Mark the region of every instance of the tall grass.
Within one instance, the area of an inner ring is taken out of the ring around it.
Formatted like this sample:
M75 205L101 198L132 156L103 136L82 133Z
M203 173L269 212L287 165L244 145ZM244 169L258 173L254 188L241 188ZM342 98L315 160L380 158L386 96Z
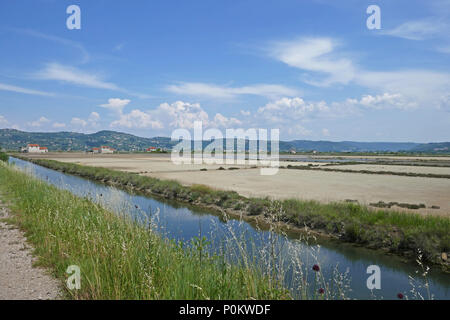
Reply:
M256 268L249 264L230 264L218 254L209 254L200 250L201 242L185 248L182 244L162 238L150 229L130 219L125 215L119 216L84 198L77 197L67 191L60 190L6 165L0 163L0 190L7 199L14 213L11 220L25 230L28 239L34 246L41 265L52 268L55 276L64 281L67 277L66 270L69 265L78 265L81 270L81 290L66 290L67 296L76 299L277 299L290 298L289 294L277 278L270 279Z

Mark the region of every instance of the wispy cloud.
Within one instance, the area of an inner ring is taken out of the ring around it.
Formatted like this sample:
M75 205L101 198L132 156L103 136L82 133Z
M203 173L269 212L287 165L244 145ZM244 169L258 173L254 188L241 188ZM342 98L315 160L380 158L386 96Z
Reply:
M7 119L2 115L0 115L0 125L7 125L9 123Z
M299 94L299 91L285 86L272 84L260 84L238 87L221 86L219 85L205 83L191 82L184 82L177 85L170 85L166 87L167 91L178 94L193 96L198 96L210 98L218 98L229 99L234 98L239 95L252 95L269 97L292 96Z
M421 20L408 21L392 29L388 30L384 30L380 31L380 34L396 37L412 40L423 40L439 36L444 34L448 34L449 25L445 23L440 21L436 21L436 19L425 19Z
M52 93L36 90L30 89L25 88L11 85L2 83L0 83L0 90L7 91L15 92L20 93L32 95L49 96L54 96L54 94Z
M42 33L34 30L28 29L12 28L10 29L20 34L42 39L58 43L69 47L74 48L80 52L81 56L81 63L87 63L90 59L90 55L83 45L81 43L56 36Z
M54 63L47 63L43 69L31 75L33 79L44 80L51 80L60 81L77 85L91 88L111 90L121 92L144 99L150 97L150 95L133 92L123 88L111 82L104 80L102 76L70 66L68 66L53 62Z
M94 74L82 71L73 67L66 66L56 63L50 63L45 66L45 68L34 74L34 78L44 80L56 80L93 88L105 89L114 90L121 90L118 86L112 83L105 81L98 76Z
M270 56L290 66L304 70L323 74L327 76L325 80L320 82L321 85L329 85L335 83L347 83L352 80L355 74L356 68L351 60L347 58L339 56L336 52L336 48L340 46L340 42L335 39L321 37L316 38L301 38L291 41L278 42L270 45L267 51ZM315 84L319 84L319 82L313 81L307 81Z
M448 46L441 46L437 48L437 51L442 52L440 53L450 54L450 45L446 45Z
M116 45L113 49L113 51L120 51L124 48L125 44L126 43L120 43Z

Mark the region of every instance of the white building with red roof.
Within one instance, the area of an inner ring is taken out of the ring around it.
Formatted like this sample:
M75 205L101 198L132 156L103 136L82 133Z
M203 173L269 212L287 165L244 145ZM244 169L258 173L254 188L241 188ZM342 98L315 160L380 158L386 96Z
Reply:
M115 149L111 147L107 146L101 146L100 151L102 153L114 153Z
M46 153L48 152L48 148L46 147L42 147L38 144L28 144L26 148L21 150L24 150L24 152L31 153Z

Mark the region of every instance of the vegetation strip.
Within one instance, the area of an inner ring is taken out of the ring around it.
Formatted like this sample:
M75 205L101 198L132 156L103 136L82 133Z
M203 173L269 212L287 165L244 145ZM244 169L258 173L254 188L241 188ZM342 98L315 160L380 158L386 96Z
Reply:
M442 265L445 271L449 269L449 263L441 259L442 253L450 251L450 218L439 216L423 216L415 213L391 211L379 209L370 209L357 203L343 202L325 204L314 201L307 201L292 199L279 201L266 198L246 198L233 191L215 190L203 185L184 186L175 181L160 180L155 178L143 176L133 173L123 172L97 167L91 167L51 160L31 159L24 157L23 159L48 168L110 184L129 188L148 194L176 200L204 207L219 208L228 213L236 215L270 217L299 228L306 227L324 234L331 235L343 241L362 245L368 248L381 249L400 255L415 258L418 250L422 251L425 260ZM275 217L273 212L273 207L282 207Z
M81 290L66 290L67 297L78 299L280 299L291 297L277 279L264 275L255 267L238 263L232 265L224 260L221 256L208 254L199 250L199 246L184 247L180 244L162 238L151 230L123 215L119 216L84 198L77 197L67 191L60 190L0 162L0 190L6 194L14 213L10 221L18 225L26 231L27 238L34 246L41 265L52 268L55 276L65 282L67 266L78 265L81 271Z
M289 169L306 170L326 171L329 172L358 173L367 174L390 175L404 176L415 177L438 178L450 179L450 175L444 174L419 173L406 172L384 171L362 170L340 169L330 168L326 168L323 166L319 167L311 165L305 166L295 166L289 165L285 168Z
M446 168L450 167L450 162L438 160L429 160L426 162L421 163L417 163L417 161L425 161L423 160L413 160L410 162L400 162L405 160L400 160L396 162L392 161L379 161L369 162L357 161L335 162L321 165L324 167L342 166L363 165L382 165L380 166L387 165L391 166L416 167L425 167L442 168Z

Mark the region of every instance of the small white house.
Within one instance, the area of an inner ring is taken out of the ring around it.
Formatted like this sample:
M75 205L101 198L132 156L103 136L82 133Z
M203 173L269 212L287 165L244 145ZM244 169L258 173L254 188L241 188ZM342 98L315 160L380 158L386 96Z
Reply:
M46 153L48 152L48 148L46 147L41 147L40 145L36 144L28 144L26 148L22 149L22 151L30 153Z
M146 152L156 152L157 150L157 148L155 147L150 147L146 149Z

